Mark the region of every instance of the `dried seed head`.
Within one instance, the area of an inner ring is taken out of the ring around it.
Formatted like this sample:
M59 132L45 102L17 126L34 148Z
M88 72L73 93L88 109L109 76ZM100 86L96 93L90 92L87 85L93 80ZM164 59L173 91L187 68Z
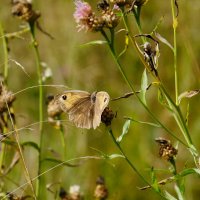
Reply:
M127 7L128 6L129 7L133 4L134 0L110 0L110 2L115 4L119 6L120 7L125 7L123 6Z
M106 107L103 112L101 116L101 119L102 123L103 123L107 126L111 125L112 119L114 118L114 114L112 110L108 107Z
M61 114L63 111L60 107L60 106L56 100L55 100L53 95L49 95L47 98L47 104L48 104L47 106L48 120L55 128L59 129L61 125L60 121L58 119Z
M108 190L105 184L105 182L104 178L100 176L100 177L97 178L95 191L94 192L94 197L98 200L103 200L107 199L108 195Z
M61 116L59 115L63 112L58 103L54 98L54 96L50 95L47 97L48 101L47 112L49 117L55 118L59 116Z
M15 0L15 1L13 0L12 3L12 15L19 17L20 19L30 23L33 22L35 22L40 16L40 12L38 11L34 11L32 7L32 3L30 1L22 0L24 1Z
M102 0L97 3L97 8L100 10L107 10L110 6L108 2L106 1L108 0Z
M10 91L7 90L6 86L4 86L0 85L0 113L2 113L6 111L7 111L7 104L10 107L16 98L14 94Z
M162 157L167 160L169 161L173 160L176 155L177 155L178 151L177 149L173 147L170 141L162 138L156 138L155 141L159 143L160 147L159 152L160 157Z
M149 0L136 0L135 3L136 6L141 6L145 5L148 1Z
M145 42L143 46L143 52L144 58L147 63L149 66L151 71L154 72L155 75L158 76L157 67L158 67L158 63L159 51L158 44L157 42L155 47L153 47L150 42Z
M61 187L59 192L59 196L62 200L66 200L66 199L68 195L66 191L65 192L64 188Z
M118 25L119 21L119 17L114 13L113 9L108 8L108 9L102 11L102 13L101 17L105 28L114 28Z

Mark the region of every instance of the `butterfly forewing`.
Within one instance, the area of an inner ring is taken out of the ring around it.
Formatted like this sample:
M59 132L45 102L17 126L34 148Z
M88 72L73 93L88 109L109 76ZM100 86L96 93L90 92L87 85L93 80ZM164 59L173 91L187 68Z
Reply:
M110 97L109 96L107 92L105 92L101 91L103 92L98 92L96 95L96 100L94 108L94 115L93 122L93 126L94 130L98 125L99 127L99 125L101 121L101 115L104 110L108 104L109 102Z
M56 96L56 98L55 98L59 105L60 105L64 112L70 112L68 111L76 106L73 105L75 105L79 102L83 100L84 101L86 99L90 99L90 93L84 91L74 90L70 90Z

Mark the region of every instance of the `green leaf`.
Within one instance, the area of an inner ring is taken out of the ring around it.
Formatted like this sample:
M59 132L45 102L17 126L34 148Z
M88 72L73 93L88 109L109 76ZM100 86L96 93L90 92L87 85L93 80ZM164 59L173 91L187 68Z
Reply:
M146 69L145 69L142 75L141 84L141 99L146 106L146 91L148 87L148 80L147 76Z
M175 186L175 190L177 194L178 198L178 200L184 200L184 197L183 197L181 189L176 185Z
M24 146L28 146L32 147L38 151L39 152L40 152L40 148L37 143L30 141L26 142L24 142L20 145L24 147Z
M190 106L188 101L187 107L186 118L186 124L188 127L189 120Z
M119 154L111 154L111 155L107 157L110 159L121 158L125 158L123 155Z
M129 38L127 34L125 36L125 44L124 48L118 56L117 59L118 59L127 51L129 44Z
M163 192L165 193L163 193L165 198L169 200L178 200L176 198L166 191Z
M158 91L158 99L159 103L169 110L169 111L173 113L173 110L168 106L165 96L161 90L159 88Z
M129 129L131 120L129 119L127 120L126 120L123 126L122 133L116 140L116 141L120 143L125 135L127 134Z
M107 44L107 41L99 40L94 40L96 41L92 41L81 45L81 47L92 45L100 45Z
M0 142L7 144L7 145L16 146L17 146L17 143L14 141L12 141L8 139L4 139Z
M151 169L151 178L152 186L158 193L160 191L157 179L155 173L153 166Z
M192 98L194 96L198 95L200 93L200 89L198 89L196 90L186 91L180 94L178 98L178 102L180 105L181 100L184 98Z
M64 166L71 167L77 167L81 165L79 164L71 164L67 162L57 159L53 158L46 158L42 160L43 162L46 161L55 163L59 164L63 164Z
M199 175L200 175L200 169L196 168L188 168L190 169L186 169L182 171L179 175L179 176L183 177L188 175L191 174L195 173Z
M166 40L168 39L166 39L160 35L160 34L155 32L155 34L156 38L160 40L161 42L165 44L173 51L174 51L174 49L172 45Z
M126 118L134 122L136 122L142 124L150 125L151 126L160 128L161 126L158 124L153 123L149 122L142 121L133 119L131 118Z

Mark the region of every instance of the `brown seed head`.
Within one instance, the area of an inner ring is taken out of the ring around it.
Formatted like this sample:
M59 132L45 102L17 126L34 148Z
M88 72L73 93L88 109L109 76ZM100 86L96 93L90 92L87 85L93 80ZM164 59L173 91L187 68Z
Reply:
M4 86L0 85L0 113L2 113L6 111L7 111L7 105L8 105L10 107L16 98L14 94L10 91L7 90L6 86ZM6 102L7 104L6 106Z
M17 16L20 19L30 23L31 22L35 22L40 16L40 12L38 11L34 11L32 7L32 4L30 2L26 1L13 1L12 4L12 11L11 11L13 16Z
M101 119L102 123L103 123L107 126L111 125L112 119L114 118L114 114L112 110L108 107L106 107L103 112L101 116Z
M159 152L160 157L161 157L169 161L173 159L175 159L173 158L177 155L178 151L176 148L174 148L169 140L166 140L162 138L158 138L154 140L159 143L160 147Z
M95 191L94 192L94 197L98 200L103 200L107 199L108 195L108 190L105 184L104 178L100 176L100 177L97 178Z

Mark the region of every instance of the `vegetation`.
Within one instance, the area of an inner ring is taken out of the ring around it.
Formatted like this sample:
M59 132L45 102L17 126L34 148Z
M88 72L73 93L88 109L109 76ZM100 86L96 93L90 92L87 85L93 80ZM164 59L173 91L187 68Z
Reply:
M64 0L47 2L34 0L33 4L27 0L14 0L10 3L5 1L1 6L0 19L0 71L1 75L0 90L0 127L1 135L0 164L1 173L0 182L0 199L99 199L173 199L196 199L200 196L199 187L200 164L199 149L199 116L200 70L198 58L199 47L198 28L198 22L200 2L198 0L190 1L123 0L81 1L83 0L69 1ZM91 94L95 91L106 91L110 97L110 102L101 115L102 123L97 129L85 129L76 127L57 103L56 98L57 94L62 94L67 90L80 90L87 91Z

